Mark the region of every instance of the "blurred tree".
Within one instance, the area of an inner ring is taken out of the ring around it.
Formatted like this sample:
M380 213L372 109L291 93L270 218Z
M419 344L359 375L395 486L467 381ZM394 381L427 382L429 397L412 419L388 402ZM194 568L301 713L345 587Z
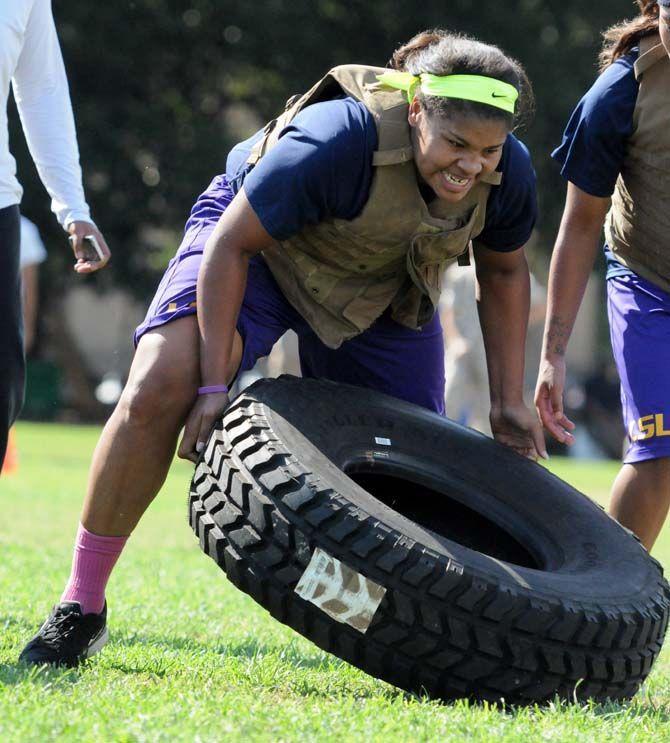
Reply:
M458 0L411 3L388 0L341 2L337 0L259 0L245 3L228 0L119 0L99 4L54 0L54 10L70 80L88 198L114 253L111 267L91 280L104 285L120 283L148 300L160 273L178 244L181 229L193 200L215 174L223 171L228 148L280 109L288 95L305 90L331 66L347 62L385 64L394 49L420 29L439 26L458 30L497 44L524 63L535 86L538 115L528 131L520 134L532 151L538 173L541 203L540 242L549 251L562 206L563 183L548 155L557 144L570 111L595 76L600 30L635 11L632 0L611 0L607 4L585 3L581 0ZM19 175L25 187L24 210L37 223L51 248L48 271L62 279L69 258L64 236L48 212L48 202L27 156L13 110L11 125L12 147L19 164Z

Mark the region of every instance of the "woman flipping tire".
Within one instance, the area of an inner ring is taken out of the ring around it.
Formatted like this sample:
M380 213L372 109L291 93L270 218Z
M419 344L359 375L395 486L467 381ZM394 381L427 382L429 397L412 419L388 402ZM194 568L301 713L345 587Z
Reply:
M239 587L281 620L320 646L367 672L404 689L444 699L460 697L522 703L561 698L627 699L637 692L660 650L667 624L670 593L660 567L631 535L587 498L539 466L495 442L428 411L369 390L326 382L285 378L256 383L235 401L214 431L195 471L190 496L190 520L203 548Z
M394 52L390 69L351 64L333 68L303 95L290 98L283 113L229 152L225 173L219 173L193 206L179 249L165 272L144 321L135 333L137 349L124 391L102 434L93 457L71 573L60 602L19 656L27 664L76 665L102 647L106 624L106 584L126 541L165 479L182 429L179 455L195 462L229 402L228 387L239 373L251 369L289 328L298 335L302 376L323 377L380 391L441 413L444 409L444 350L437 308L443 271L450 262L474 259L480 289L479 318L487 351L493 436L529 458L546 455L540 422L523 402L523 360L528 310L528 268L523 248L531 234L537 213L534 172L527 148L512 133L532 108L531 86L522 67L496 47L440 29L419 33Z

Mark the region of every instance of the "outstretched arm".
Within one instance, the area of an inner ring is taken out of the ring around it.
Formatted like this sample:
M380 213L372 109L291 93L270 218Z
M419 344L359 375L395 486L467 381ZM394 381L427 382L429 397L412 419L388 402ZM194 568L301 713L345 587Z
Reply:
M491 426L495 438L529 458L546 457L544 441L540 425L536 417L525 405L523 399L523 381L526 335L529 307L529 272L523 248L508 252L496 252L477 243L475 250L478 288L477 295L480 322L486 351L491 401Z
M569 182L564 211L552 257L549 277L547 311L541 360L535 395L536 408L544 426L561 443L572 444L574 423L565 416L563 409L563 397L566 373L565 354L575 320L595 258L605 217L610 203L609 198L591 196Z

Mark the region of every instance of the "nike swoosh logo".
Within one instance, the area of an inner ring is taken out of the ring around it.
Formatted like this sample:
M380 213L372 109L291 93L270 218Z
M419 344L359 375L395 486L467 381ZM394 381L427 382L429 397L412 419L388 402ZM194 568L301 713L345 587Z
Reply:
M500 94L492 93L492 97L497 98L508 97L504 94Z

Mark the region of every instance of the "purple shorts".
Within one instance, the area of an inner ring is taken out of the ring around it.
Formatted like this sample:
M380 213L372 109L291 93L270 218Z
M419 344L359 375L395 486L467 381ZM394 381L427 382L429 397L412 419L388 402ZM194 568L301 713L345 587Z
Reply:
M640 276L619 276L608 279L608 310L612 348L621 383L621 398L624 421L630 444L624 458L624 464L670 456L670 337L670 295Z
M374 389L444 414L444 352L442 331L437 313L421 330L411 330L395 322L387 311L369 329L333 350L324 345L307 323L283 295L262 257L257 255L250 262L247 284L237 326L244 343L243 355L239 373L251 369L258 359L268 355L276 341L290 328L298 335L301 370L304 377L318 377ZM135 345L146 332L178 318L195 313L197 276L205 244L220 217L232 200L233 194L224 176L217 176L195 204L187 221L183 240L176 254L169 264L143 322L135 331Z

